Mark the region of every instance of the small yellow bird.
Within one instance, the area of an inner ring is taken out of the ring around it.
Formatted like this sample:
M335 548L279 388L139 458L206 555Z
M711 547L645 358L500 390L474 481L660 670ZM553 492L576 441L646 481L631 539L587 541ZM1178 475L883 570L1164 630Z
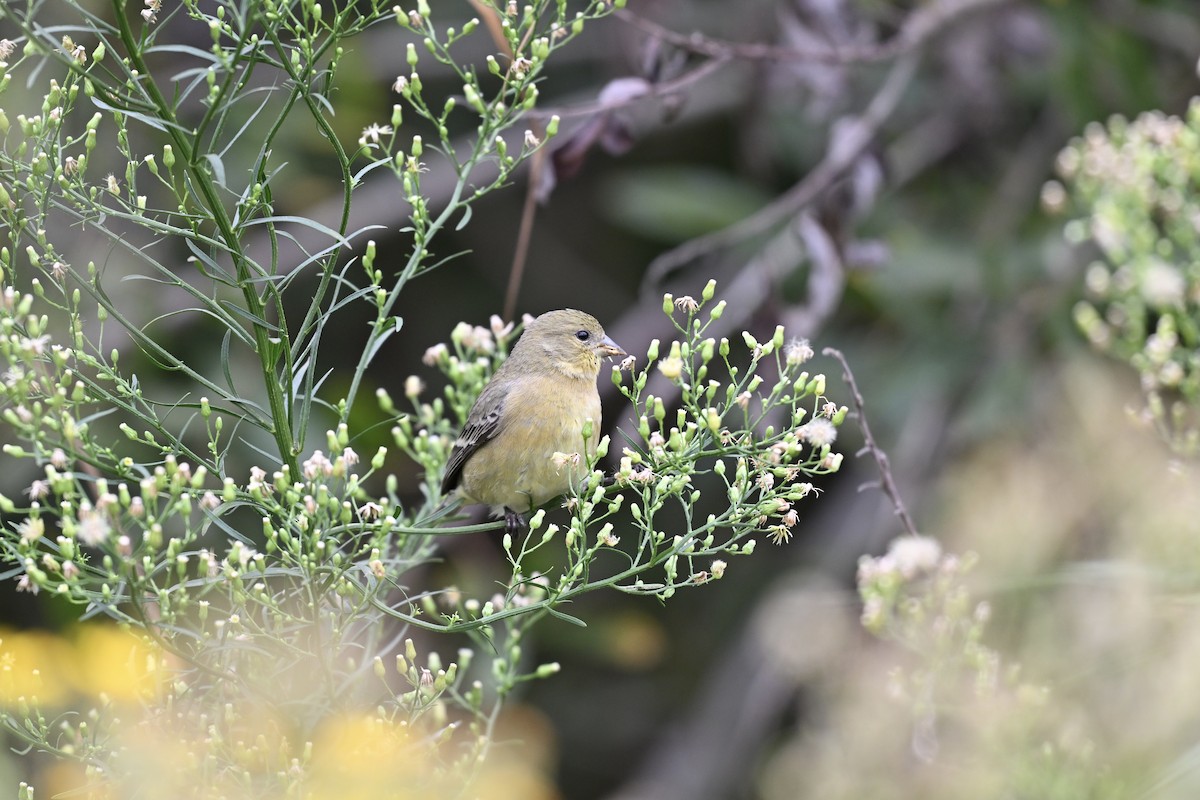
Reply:
M571 489L586 473L583 433L585 421L593 421L589 452L594 451L600 436L601 405L596 383L603 358L627 354L607 336L596 318L575 309L549 311L530 322L510 353L478 397L451 452L441 486L443 496L457 490L466 503L491 505L493 514L504 516L508 533L516 533L525 525L524 514Z

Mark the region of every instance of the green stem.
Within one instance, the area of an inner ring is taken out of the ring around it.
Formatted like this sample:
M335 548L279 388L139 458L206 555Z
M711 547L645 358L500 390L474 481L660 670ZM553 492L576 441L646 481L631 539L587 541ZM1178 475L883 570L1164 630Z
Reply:
M201 161L192 137L185 134L174 110L153 80L140 51L140 46L129 25L124 0L112 0L121 38L129 54L130 62L144 78L139 82L155 107L156 113L167 123L164 127L183 160L194 185L199 192L233 260L247 310L253 318L265 320L266 309L254 286L250 266L239 237L218 195L217 189ZM284 383L276 378L275 354L280 348L265 325L255 322L252 326L271 417L269 430L275 440L281 461L299 474L298 450L293 439L289 410Z

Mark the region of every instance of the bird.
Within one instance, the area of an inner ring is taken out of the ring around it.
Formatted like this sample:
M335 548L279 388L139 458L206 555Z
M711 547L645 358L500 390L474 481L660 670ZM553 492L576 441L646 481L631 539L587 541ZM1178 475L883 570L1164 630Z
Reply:
M479 394L449 455L441 485L442 494L448 497L455 493L466 503L490 505L493 515L504 517L506 532L514 535L525 527L525 514L570 490L586 473L584 422L592 420L588 452L594 452L599 440L601 405L596 384L603 358L628 355L605 332L596 318L577 309L548 311L529 322L513 349Z

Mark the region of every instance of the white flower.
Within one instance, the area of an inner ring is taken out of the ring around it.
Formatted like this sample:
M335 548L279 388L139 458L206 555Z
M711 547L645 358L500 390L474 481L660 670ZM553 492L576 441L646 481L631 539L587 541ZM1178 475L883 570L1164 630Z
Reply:
M19 347L24 350L31 356L40 356L44 354L46 350L46 345L49 341L49 335L44 335L36 337L22 337L19 342Z
M321 475L327 476L332 474L333 470L333 464L324 454L322 450L316 450L311 457L302 463L302 470L305 477L311 480L316 478Z
M16 529L22 540L27 543L32 543L37 541L44 535L45 527L44 521L40 518L30 517L18 524Z
M599 544L609 547L616 547L619 543L620 539L613 534L613 527L611 523L606 523L597 535L597 540Z
M887 554L878 561L880 570L895 572L907 579L914 577L920 573L931 572L937 567L942 555L942 549L939 542L931 537L918 535L907 535L898 537L891 542Z
M0 60L4 60L10 57L15 50L15 43L11 40L6 38L4 39L0 39Z
M502 339L510 335L514 328L514 322L505 323L498 315L492 314L489 320L489 324L492 334L498 339Z
M816 417L798 428L796 432L799 438L812 444L816 449L833 444L836 440L838 431L836 427L829 419L822 417Z
M787 364L792 365L797 365L805 363L815 355L814 351L807 339L800 338L798 339L793 339L786 344L784 348L784 353Z
M683 366L683 362L681 358L677 356L670 356L659 361L657 367L660 373L669 380L675 380L679 378L682 373Z
M425 385L423 381L416 375L409 375L404 382L404 390L405 396L411 399L415 399L424 391Z
M145 0L146 9L142 10L141 15L148 24L152 24L156 21L158 12L162 9L162 0Z
M464 322L460 322L451 333L452 340L465 348L474 350L489 354L495 351L495 342L491 329L480 326L472 326Z
M1186 290L1186 279L1180 270L1158 259L1152 259L1140 276L1141 294L1149 305L1161 309L1178 307L1182 308Z
M373 123L364 129L358 141L361 146L367 146L378 145L382 137L391 135L394 131L392 127L387 125L380 125L377 123Z
M568 464L575 466L579 464L581 460L581 456L579 452L567 453L557 451L552 455L551 460L556 469L560 470Z
M428 348L425 352L422 359L423 363L427 365L432 366L436 364L444 358L448 353L448 347L443 343L439 343Z
M102 514L90 508L82 508L78 517L77 537L84 544L90 546L97 546L107 541L111 531L110 525Z
M683 295L674 301L676 307L688 313L692 313L699 309L699 305L695 299L689 295Z
M257 554L254 549L246 546L240 541L235 541L229 552L229 559L230 563L236 562L242 569L246 568L248 564Z

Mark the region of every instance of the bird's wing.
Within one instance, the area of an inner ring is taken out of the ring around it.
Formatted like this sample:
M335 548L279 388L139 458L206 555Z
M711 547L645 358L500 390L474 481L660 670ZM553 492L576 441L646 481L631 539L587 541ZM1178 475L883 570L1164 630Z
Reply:
M468 459L482 447L496 436L500 429L507 390L488 392L494 385L499 386L493 383L487 386L471 410L466 424L456 440L447 463L440 490L444 496L457 488L460 482L463 468Z

